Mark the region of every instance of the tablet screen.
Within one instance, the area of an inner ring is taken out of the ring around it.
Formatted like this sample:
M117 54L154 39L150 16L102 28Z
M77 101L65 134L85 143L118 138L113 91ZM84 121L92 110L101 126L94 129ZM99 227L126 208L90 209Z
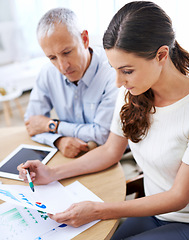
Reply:
M37 159L41 161L45 164L46 164L55 153L57 150L56 148L44 147L33 146L31 145L26 145L22 144L17 148L6 158L1 162L0 163L0 176L3 177L11 178L15 179L20 180L18 177L18 173L17 166L27 161L28 160L35 160Z

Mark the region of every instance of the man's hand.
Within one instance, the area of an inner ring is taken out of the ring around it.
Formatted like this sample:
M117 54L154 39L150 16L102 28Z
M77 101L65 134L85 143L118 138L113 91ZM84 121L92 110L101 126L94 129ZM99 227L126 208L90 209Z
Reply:
M35 115L37 116L32 116L25 122L26 128L28 132L28 134L31 136L35 136L33 135L39 134L44 132L48 132L48 123L50 120L51 119L42 115Z
M79 153L83 151L86 152L89 150L88 145L88 144L81 140L77 138L69 137L60 137L55 141L55 145L61 152L65 157L72 158L76 157Z

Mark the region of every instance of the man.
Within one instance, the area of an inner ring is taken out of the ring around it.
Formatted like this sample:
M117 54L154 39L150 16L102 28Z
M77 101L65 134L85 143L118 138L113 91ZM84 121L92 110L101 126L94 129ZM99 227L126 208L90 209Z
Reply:
M81 31L75 15L70 9L59 8L51 10L44 15L39 22L37 30L37 35L39 43L46 56L50 59L51 63L43 67L39 76L31 93L29 104L25 116L25 122L27 130L33 140L45 144L52 146L56 146L66 157L74 157L83 151L89 151L88 142L94 142L98 145L104 144L109 134L109 129L113 113L115 101L118 91L115 85L115 72L110 66L105 56L104 50L91 49L89 46L89 38L87 30ZM59 119L50 119L50 113L53 108L54 108Z

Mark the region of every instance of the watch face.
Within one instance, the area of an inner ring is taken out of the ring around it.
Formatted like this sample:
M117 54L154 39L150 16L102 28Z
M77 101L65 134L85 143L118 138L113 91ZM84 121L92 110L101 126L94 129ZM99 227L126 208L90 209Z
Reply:
M50 129L53 130L55 129L55 124L54 123L50 123L49 126Z
M48 129L50 133L56 133L59 121L57 119L57 123L55 120L50 120L48 124Z

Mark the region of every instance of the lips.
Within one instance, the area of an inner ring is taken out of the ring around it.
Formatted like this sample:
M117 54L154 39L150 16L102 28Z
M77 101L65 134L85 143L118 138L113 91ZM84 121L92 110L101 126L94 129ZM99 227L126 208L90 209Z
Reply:
M126 89L129 90L133 89L135 87L127 87L125 86Z
M76 71L69 71L71 72L67 72L66 75L69 75L74 73Z
M64 75L70 75L74 73L76 71L74 70L67 69L67 70L61 73Z

